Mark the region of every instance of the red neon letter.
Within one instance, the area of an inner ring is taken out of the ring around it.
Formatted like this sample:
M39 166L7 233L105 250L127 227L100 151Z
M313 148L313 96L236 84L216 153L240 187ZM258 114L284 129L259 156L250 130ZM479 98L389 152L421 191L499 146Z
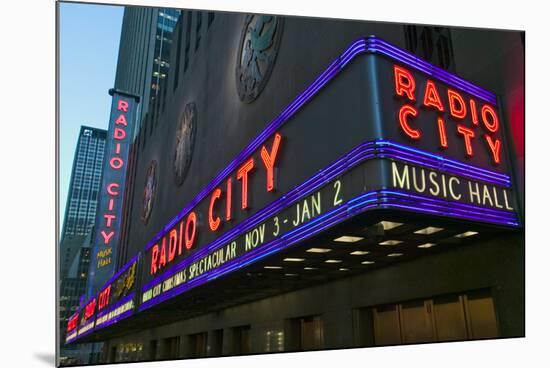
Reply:
M122 140L124 139L126 135L126 131L120 128L116 127L113 134L114 139Z
M104 214L104 218L106 219L106 225L107 227L111 227L112 223L112 220L116 218L116 216L114 215L108 214Z
M104 244L108 245L110 240L114 234L114 231L112 231L108 234L104 232L106 231L101 231L101 235L102 235L104 240Z
M181 220L179 228L179 233L178 252L178 256L182 254L183 249L184 235L184 225L185 221L183 220Z
M118 190L116 191L111 188L115 188L117 189L119 188L119 184L117 183L111 183L107 185L107 191L109 195L116 196L119 194Z
M185 232L185 241L186 249L190 250L192 246L195 238L197 217L195 212L191 212L188 217L187 220ZM189 234L189 230L191 223L192 225L192 232L190 236Z
M406 95L411 101L415 101L414 93L415 87L415 81L413 75L406 69L396 65L394 65L395 90L398 96L402 96Z
M253 169L254 165L254 160L252 157L239 168L237 172L237 179L242 181L242 189L241 208L244 209L248 208L248 173Z
M274 187L274 172L275 162L277 155L280 143L282 136L278 133L276 133L274 139L273 144L271 149L271 153L268 152L265 146L262 147L261 152L261 157L265 167L267 171L267 192L273 191Z
M424 102L423 102L425 106L432 106L442 112L444 111L444 108L442 103L438 92L433 81L429 80L428 79L426 86L424 97Z
M458 125L457 128L458 133L462 134L463 135L465 144L466 152L468 156L472 156L473 155L473 151L471 143L471 140L474 136L475 135L473 130L462 125Z
M153 276L157 271L157 264L159 252L158 248L158 244L155 244L152 249L151 262L151 268L150 272Z
M474 125L478 125L478 121L477 108L475 101L472 99L470 99L470 107L472 119L472 121Z
M124 114L121 114L117 119L115 122L116 125L122 125L126 126L128 125Z
M440 147L443 148L447 148L448 146L446 134L446 129L444 120L440 117L439 116L437 121L438 123L438 128L440 140Z
M449 104L450 108L450 112L452 116L459 119L463 119L466 115L466 106L464 100L461 95L454 91L450 89L448 91ZM459 106L457 109L457 102Z
M494 109L489 105L486 104L482 106L481 113L483 122L485 126L490 132L494 133L498 130L499 126L499 122L498 117ZM487 117L487 112L491 117L490 122Z
M212 231L216 231L218 229L221 222L221 221L218 215L215 220L213 217L213 209L215 201L219 199L221 196L222 192L220 188L216 188L212 194L210 201L210 203L208 213L208 218L209 226Z
M177 231L173 228L170 232L169 242L168 257L168 262L170 262L174 259L176 250L177 242Z
M417 114L417 110L413 107L409 105L403 105L400 110L399 115L399 119L400 125L404 132L410 137L414 139L418 139L422 136L419 130L416 130L410 127L407 120L407 115L411 115L416 118Z
M232 179L230 176L227 180L226 187L226 219L228 222L231 218L232 200Z
M166 237L163 237L160 252L159 262L158 265L160 269L166 265Z
M127 101L123 100L120 100L118 101L117 110L126 112L128 111L128 107L129 105Z
M121 168L122 167L124 163L122 159L118 157L113 157L110 161L110 165L113 169L117 169L117 170Z
M488 144L493 155L494 163L499 164L500 162L500 153L501 141L498 139L493 140L489 135L485 135L485 138Z

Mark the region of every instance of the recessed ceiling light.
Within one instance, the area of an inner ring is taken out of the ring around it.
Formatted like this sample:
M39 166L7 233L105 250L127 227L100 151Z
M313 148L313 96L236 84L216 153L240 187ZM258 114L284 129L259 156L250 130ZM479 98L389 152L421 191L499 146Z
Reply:
M286 273L283 275L288 276L297 276L297 274L293 273Z
M444 230L444 228L432 227L430 227L432 226L421 229L420 229L414 232L416 234L421 234L428 235Z
M324 262L326 263L341 263L342 261L343 260L329 259Z
M264 269L282 269L282 267L280 266L264 266Z
M349 271L349 269L347 268L340 268L339 271Z
M311 248L307 250L307 252L314 253L326 253L331 251L331 249L323 248Z
M304 270L315 270L318 268L312 267L304 267Z
M284 261L289 262L302 262L306 259L300 258L285 258Z
M372 261L365 261L361 262L361 264L370 265L370 264L374 264L376 262Z
M386 240L388 241L380 242L379 245L391 245L389 246L397 245L403 243L403 241L397 240Z
M390 257L398 257L403 255L403 253L391 253L386 256Z
M454 236L458 238L462 238L472 236L478 234L478 232L472 231L467 231L465 232Z
M418 245L418 248L423 248L425 249L430 248L437 245L438 244L432 243L426 243L424 244Z
M380 223L383 227L384 230L387 231L400 226L403 225L402 223L386 221L381 221Z
M371 253L368 251L354 251L349 254L351 255L359 255L357 256L365 255Z
M345 242L352 243L357 242L364 239L363 237L352 236L348 236L346 235L347 236L342 236L338 238L335 238L334 241L339 242Z

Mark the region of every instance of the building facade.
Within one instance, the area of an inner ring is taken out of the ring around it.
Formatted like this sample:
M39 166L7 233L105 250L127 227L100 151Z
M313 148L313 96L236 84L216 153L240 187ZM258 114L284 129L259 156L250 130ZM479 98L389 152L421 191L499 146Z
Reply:
M154 107L158 94L170 68L169 58L174 29L180 14L180 10L174 9L150 8L144 7L126 7L124 12L116 75L115 76L115 88L124 91L140 96L142 102L139 107L137 116L138 126L146 118L150 107ZM139 126L135 133L139 132Z
M524 336L523 132L524 50L521 32L466 29L184 10L175 29L164 98L155 129L138 132L132 190L127 199L127 225L115 277L83 309L94 322L82 324L82 341L104 341L103 362L113 362L293 351ZM114 300L106 292L120 281L132 286Z

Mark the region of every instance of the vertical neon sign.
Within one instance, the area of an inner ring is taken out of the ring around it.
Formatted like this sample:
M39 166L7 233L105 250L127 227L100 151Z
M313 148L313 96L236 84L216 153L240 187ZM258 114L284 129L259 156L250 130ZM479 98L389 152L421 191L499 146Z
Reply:
M134 129L136 108L140 97L112 88L109 93L112 97L112 104L109 123L108 135L106 144L101 187L98 196L98 206L95 224L95 231L92 258L89 275L88 286L89 296L96 292L115 272L115 262L120 237L125 188L129 154Z

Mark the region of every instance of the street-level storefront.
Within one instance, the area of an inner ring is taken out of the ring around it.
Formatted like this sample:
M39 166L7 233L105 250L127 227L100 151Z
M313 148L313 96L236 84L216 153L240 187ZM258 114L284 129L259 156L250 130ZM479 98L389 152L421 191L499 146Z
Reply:
M522 213L511 160L513 153L501 104L495 94L432 64L374 35L346 43L300 92L280 106L281 98L273 100L271 109L280 111L269 117L248 101L269 92L241 87L239 98L248 104L236 113L215 116L227 122L219 131L200 124L215 118L211 115L237 105L236 99L212 97L225 96L223 83L205 90L219 89L217 96L199 92L173 92L179 106L166 110L164 121L181 121L175 126L163 125L138 155L134 198L142 199L143 206L131 205L125 251L129 260L82 308L68 327L69 343L104 341L103 360L110 362L338 348L524 336L524 279ZM240 119L246 112L248 119L265 118L253 127L242 127ZM161 136L173 129L174 144L160 144ZM144 246L138 253L130 250L141 240ZM198 73L186 77L190 85L202 74ZM279 64L287 60L281 45ZM281 71L273 68L271 79ZM283 20L275 25L281 31Z

